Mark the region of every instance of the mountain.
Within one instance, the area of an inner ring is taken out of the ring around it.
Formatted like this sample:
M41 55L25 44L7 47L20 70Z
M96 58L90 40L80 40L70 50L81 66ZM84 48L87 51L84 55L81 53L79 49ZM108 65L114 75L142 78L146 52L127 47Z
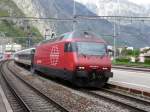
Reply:
M22 37L26 37L29 35L27 34L33 32L35 33L36 31L36 36L41 36L37 29L35 27L31 26L27 30L26 26L30 26L29 25L28 21L26 24L25 22L21 20L11 19L12 20L8 19L3 20L5 19L2 20L1 18L0 23L0 38L1 36L4 40L5 39L4 37L12 38L13 41L17 43L20 43L25 45L26 41L26 38L22 38ZM0 17L4 17L5 15L5 17L9 16L13 17L16 16L20 17L18 16L24 16L24 14L17 6L13 1L9 0L0 0Z
M49 17L62 18L72 18L73 10L73 0L13 0L19 8L23 11L26 16L31 17L40 17L44 18L46 17L51 18ZM134 25L124 25L120 25L119 31L120 33L118 37L117 35L117 41L118 45L124 46L125 45L137 47L144 47L150 45L150 38L149 33L150 27L146 25L145 24L141 30L141 27L134 27ZM76 29L82 29L91 30L102 36L108 43L113 44L113 25L114 23L104 19L93 20L81 19L76 23ZM38 28L43 35L45 34L46 29L49 29L51 32L54 31L58 34L64 33L72 30L73 25L73 21L66 21L46 20L42 20L40 21L32 22L33 25ZM94 13L90 10L84 5L80 3L76 2L76 13L77 15L81 15L96 16L96 13ZM134 24L137 26L138 26L138 24ZM116 29L117 31L118 33L118 29ZM93 7L95 7L94 4ZM108 1L110 0L105 0Z
M59 18L57 19L66 18L72 18L73 16L73 0L35 0L13 0L22 11L29 17L46 18ZM40 20L42 21L37 21L34 23L33 23L40 31L44 36L45 32L45 29L56 30L54 31L58 33L56 34L66 33L64 32L72 31L73 25L73 21L60 21L52 20L48 21ZM105 32L112 32L108 30L108 31L106 29L111 28L112 28L111 24L106 20L104 20L100 19L100 21L94 21L84 20L80 20L76 25L78 30L79 29L92 29L97 31L98 32L100 31L101 33L104 29L106 30ZM96 14L95 14L89 10L83 5L79 3L76 3L76 9L77 15L85 15L96 16ZM98 28L96 27L104 26L105 24L106 22L106 26L103 28L96 29ZM98 24L96 23L98 22Z
M139 5L131 2L127 0L93 0L95 1L91 0L87 1L88 0L75 0L83 4L89 9L93 12L100 16L116 16L114 15L123 16L148 16L150 11L148 7L147 5L147 7L144 5Z
M24 35L23 34L23 32L21 30L20 31L18 27L14 27L16 26L10 23L13 21L4 20L1 20L0 23L0 33L3 35L8 36L6 37L13 36L11 37L19 35L18 36ZM23 15L23 13L19 10L17 8L15 4L11 1L10 0L7 4L7 0L1 0L0 3L0 16L10 16L8 15L12 16L12 14L18 16Z

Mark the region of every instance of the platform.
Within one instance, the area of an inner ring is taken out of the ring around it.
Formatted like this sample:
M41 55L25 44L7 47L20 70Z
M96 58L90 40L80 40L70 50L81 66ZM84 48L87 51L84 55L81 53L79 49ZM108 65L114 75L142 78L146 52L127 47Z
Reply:
M138 90L143 92L142 93L142 94L146 92L146 94L148 93L149 95L150 91L150 73L148 72L138 71L132 70L116 69L113 68L112 71L114 73L114 77L111 79L110 79L108 83L113 85L117 85L118 86L127 88L132 89Z
M1 87L1 84L0 87L0 112L13 112L13 111L4 93Z

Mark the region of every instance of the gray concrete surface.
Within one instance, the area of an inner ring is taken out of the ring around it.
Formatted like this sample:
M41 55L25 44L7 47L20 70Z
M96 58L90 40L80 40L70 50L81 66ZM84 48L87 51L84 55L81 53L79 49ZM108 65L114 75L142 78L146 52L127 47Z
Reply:
M4 93L1 87L1 84L0 87L0 112L13 112L13 111Z
M0 112L7 112L4 104L2 98L1 94L0 96Z
M112 70L113 74L114 72L114 76L113 78L109 80L109 83L122 86L125 87L129 87L140 90L150 92L150 73L148 72L135 71L129 70L113 69Z

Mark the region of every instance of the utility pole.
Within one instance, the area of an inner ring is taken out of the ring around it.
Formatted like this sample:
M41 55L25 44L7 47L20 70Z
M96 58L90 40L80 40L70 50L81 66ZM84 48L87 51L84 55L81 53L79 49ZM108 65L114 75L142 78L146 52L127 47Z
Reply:
M113 35L113 39L114 41L113 40L114 48L114 63L116 60L116 19L114 19L114 26Z
M116 62L116 36L118 36L116 35L116 27L118 28L117 30L118 30L118 35L119 35L119 32L120 32L120 26L119 25L120 23L119 23L119 19L118 22L116 20L117 20L117 17L114 18L113 44L114 44L114 62ZM117 5L118 5L118 16L120 16L120 1L119 0L117 0ZM115 15L116 16L116 15ZM117 25L117 26L116 26Z
M73 2L73 31L75 31L76 27L76 4L75 0Z
M120 19L118 19L117 25L118 23L117 27L118 33L117 34L119 37L120 33ZM120 0L117 1L118 7L118 16L122 16L120 14Z

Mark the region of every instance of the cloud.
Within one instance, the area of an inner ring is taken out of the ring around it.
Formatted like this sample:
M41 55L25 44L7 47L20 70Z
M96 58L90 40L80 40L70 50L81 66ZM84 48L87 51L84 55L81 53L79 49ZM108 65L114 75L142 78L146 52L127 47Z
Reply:
M150 4L150 0L128 0L130 1L140 5L146 5Z

